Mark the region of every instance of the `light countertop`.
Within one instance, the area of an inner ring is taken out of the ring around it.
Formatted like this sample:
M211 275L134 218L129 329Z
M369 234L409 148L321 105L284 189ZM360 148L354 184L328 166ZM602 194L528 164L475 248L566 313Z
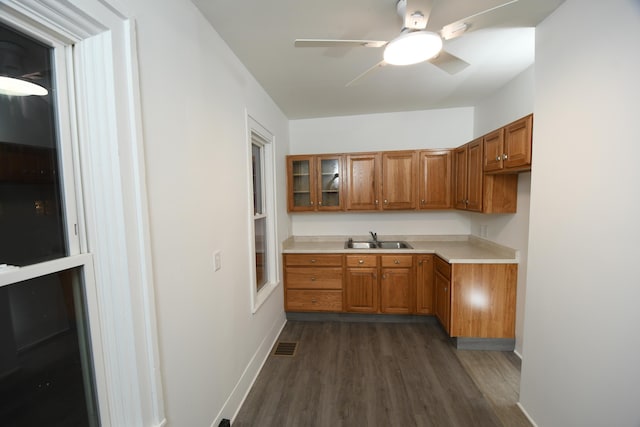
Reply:
M357 236L293 236L283 242L282 247L282 253L344 253L348 254L365 253L408 253L412 254L433 253L452 264L459 263L506 263L510 264L519 262L519 254L517 250L471 235L435 236L416 235L412 236L378 236L379 241L398 240L405 241L411 245L414 249L345 249L345 243L350 237L357 241L369 241L371 236Z

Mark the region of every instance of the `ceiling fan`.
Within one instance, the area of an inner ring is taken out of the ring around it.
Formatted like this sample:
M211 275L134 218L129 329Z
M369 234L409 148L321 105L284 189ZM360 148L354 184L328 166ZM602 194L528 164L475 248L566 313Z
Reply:
M399 36L390 41L370 40L312 39L295 39L294 47L352 47L385 48L382 61L371 67L346 84L350 86L358 82L370 73L383 66L390 65L409 65L427 61L451 74L456 74L471 65L465 61L449 53L443 49L443 42L460 36L470 28L469 20L519 1L512 0L456 21L444 26L438 33L426 30L432 6L434 0L398 0L396 6L397 13L403 20L403 26Z

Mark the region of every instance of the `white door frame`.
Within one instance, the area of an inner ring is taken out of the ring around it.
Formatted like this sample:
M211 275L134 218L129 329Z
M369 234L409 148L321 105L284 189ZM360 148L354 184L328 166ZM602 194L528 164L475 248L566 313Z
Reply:
M93 259L93 271L95 282L95 301L88 304L102 426L161 426L166 424L159 361L147 205L137 59L134 22L120 0L0 0L0 13L9 24L17 23L35 33L52 35L73 48L74 69L68 81L75 92L75 148L74 158L79 184L76 196L84 211L79 215L80 253L90 253Z

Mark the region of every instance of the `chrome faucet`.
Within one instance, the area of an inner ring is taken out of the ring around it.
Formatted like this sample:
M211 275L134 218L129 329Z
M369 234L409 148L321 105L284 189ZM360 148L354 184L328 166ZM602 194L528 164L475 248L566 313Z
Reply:
M369 232L372 237L373 242L378 243L377 237L377 233L375 233L371 231Z

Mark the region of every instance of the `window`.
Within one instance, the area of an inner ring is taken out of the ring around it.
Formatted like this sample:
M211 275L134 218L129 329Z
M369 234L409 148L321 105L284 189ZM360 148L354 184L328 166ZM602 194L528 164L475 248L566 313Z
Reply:
M252 304L254 313L278 283L276 262L277 258L276 246L274 171L273 136L257 122L249 117L251 185L251 208L252 252Z

